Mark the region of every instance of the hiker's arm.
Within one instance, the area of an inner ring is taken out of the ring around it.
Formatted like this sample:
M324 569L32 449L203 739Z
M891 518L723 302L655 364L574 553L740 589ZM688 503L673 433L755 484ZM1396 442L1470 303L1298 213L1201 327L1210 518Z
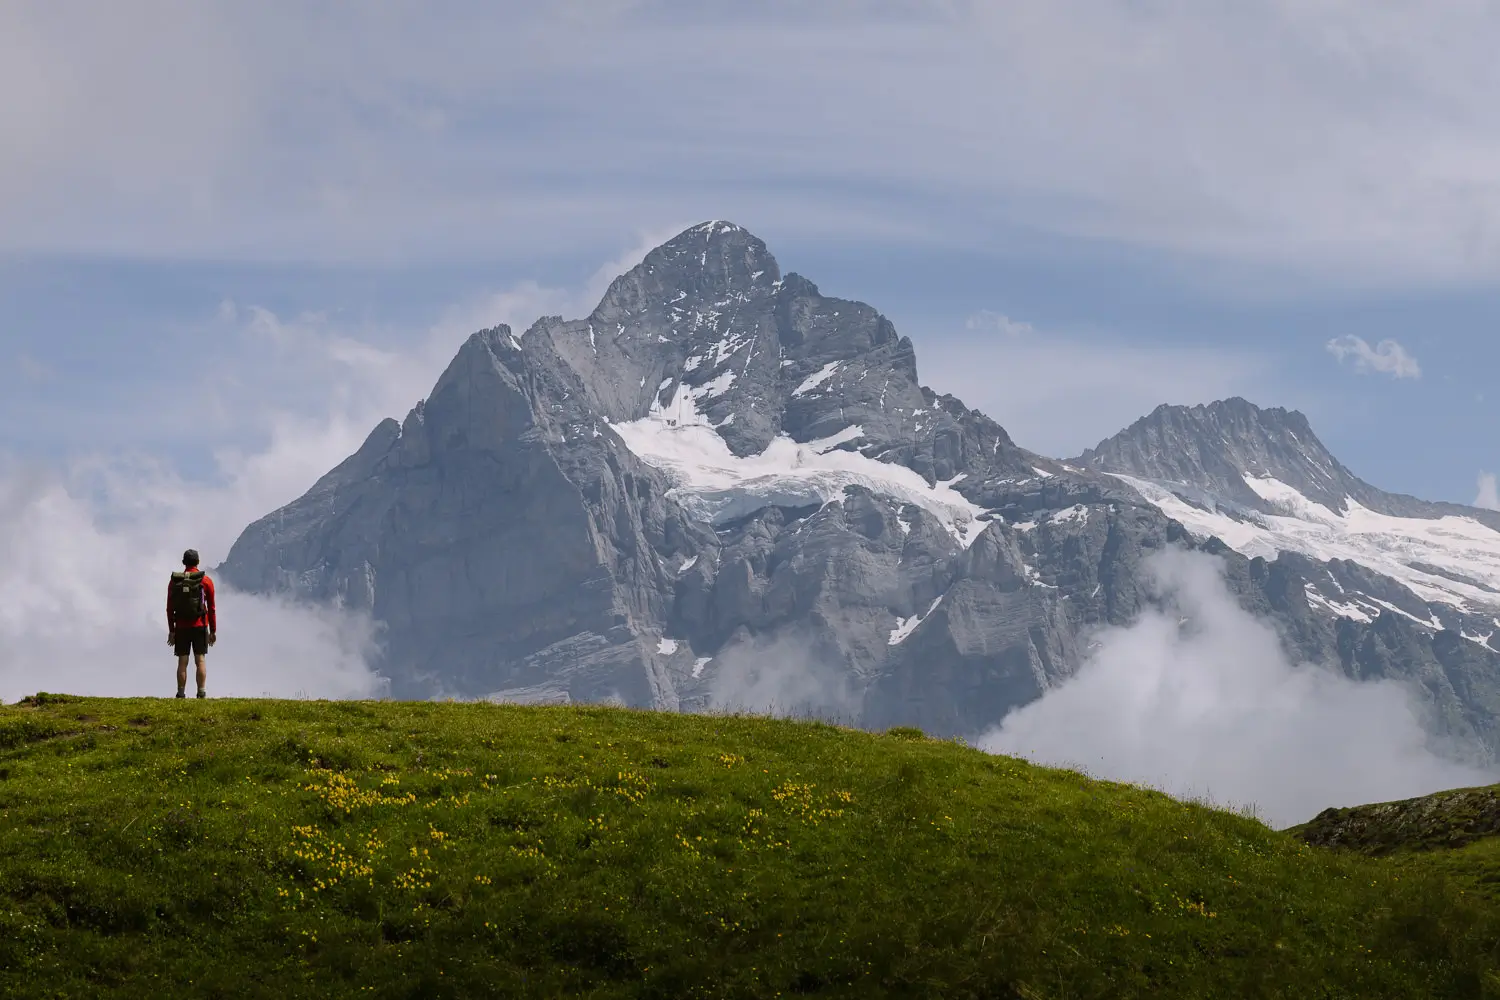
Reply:
M216 608L214 584L206 574L203 579L205 600L205 608L209 634L216 634Z
M169 633L175 629L175 622L173 616L173 590L172 583L169 581L166 605L166 616Z

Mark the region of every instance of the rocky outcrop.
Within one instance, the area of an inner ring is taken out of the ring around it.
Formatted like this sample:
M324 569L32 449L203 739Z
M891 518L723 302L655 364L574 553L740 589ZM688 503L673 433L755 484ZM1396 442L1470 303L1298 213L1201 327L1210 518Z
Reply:
M1451 790L1405 800L1343 808L1328 808L1306 823L1290 828L1289 832L1312 846L1341 848L1375 856L1384 856L1400 852L1455 848L1500 834L1500 784L1473 788Z

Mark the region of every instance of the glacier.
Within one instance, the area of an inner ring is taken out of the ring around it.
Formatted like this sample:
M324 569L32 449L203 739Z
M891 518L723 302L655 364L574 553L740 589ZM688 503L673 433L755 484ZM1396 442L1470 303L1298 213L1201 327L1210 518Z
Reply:
M1186 502L1169 484L1111 472L1167 515L1200 537L1214 536L1245 556L1272 558L1280 551L1296 552L1318 560L1351 560L1402 583L1425 601L1445 603L1469 613L1500 609L1500 533L1472 518L1452 515L1435 518L1403 517L1379 513L1346 496L1342 513L1309 499L1293 487L1272 477L1243 476L1245 484L1278 512L1266 513L1230 504L1218 505L1206 494L1202 500L1209 509ZM1319 602L1337 615L1367 621L1371 615L1358 606L1325 600Z
M769 506L796 507L824 504L841 499L847 486L859 486L927 510L966 549L988 526L979 516L987 512L952 488L963 476L930 484L913 469L877 460L845 447L863 438L863 428L853 424L823 438L799 443L784 433L775 437L763 451L752 456L737 457L701 410L700 402L728 388L724 375L698 387L678 383L664 403L659 395L645 418L608 424L634 455L665 473L674 484L668 492L695 518L717 525L729 523ZM662 383L661 393L667 392L671 380Z

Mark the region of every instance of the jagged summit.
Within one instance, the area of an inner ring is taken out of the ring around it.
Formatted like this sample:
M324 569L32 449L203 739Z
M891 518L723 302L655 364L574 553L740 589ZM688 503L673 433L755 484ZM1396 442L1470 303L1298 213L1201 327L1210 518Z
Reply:
M953 400L920 386L914 348L881 313L864 303L825 297L813 282L792 272L784 275L763 241L733 222L713 221L691 227L649 252L640 263L613 281L597 307L582 321L544 316L521 338L530 367L570 373L571 399L581 400L587 412L616 425L661 416L668 427L706 426L738 460L760 455L782 438L799 444L840 439L832 446L910 468L932 484L964 473L975 479L993 469L1025 472L1042 460L1017 448L1003 429Z
M1285 504L1275 495L1289 490L1337 515L1348 512L1350 500L1367 509L1390 516L1416 518L1467 517L1500 531L1500 512L1386 492L1358 477L1331 454L1300 411L1276 407L1260 407L1239 396L1193 406L1163 404L1116 435L1088 450L1070 463L1101 472L1138 478L1166 486L1194 503L1217 503L1270 513L1284 511Z
M1073 463L1095 470L1196 487L1252 509L1262 507L1264 498L1246 483L1246 478L1271 478L1297 489L1303 496L1337 511L1343 509L1345 498L1364 487L1320 442L1302 412L1280 408L1261 408L1241 397L1233 397L1204 405L1188 406L1163 404L1119 433L1080 455Z
M1280 408L1261 408L1239 397L1195 407L1163 405L1073 461L1121 479L1199 536L1215 536L1248 555L1295 553L1330 562L1331 569L1309 585L1309 598L1348 619L1373 620L1392 606L1421 622L1437 622L1455 608L1473 618L1448 620L1451 630L1485 644L1500 627L1493 612L1500 609L1500 518L1496 512L1387 493L1355 476L1322 445L1302 412ZM1351 564L1401 583L1397 588L1350 577ZM1424 609L1423 601L1446 606L1440 613Z
M683 317L694 310L721 309L774 294L781 282L780 268L763 241L744 229L729 222L714 221L689 228L646 254L643 260L613 282L587 320L619 336L648 324L673 332L683 331Z

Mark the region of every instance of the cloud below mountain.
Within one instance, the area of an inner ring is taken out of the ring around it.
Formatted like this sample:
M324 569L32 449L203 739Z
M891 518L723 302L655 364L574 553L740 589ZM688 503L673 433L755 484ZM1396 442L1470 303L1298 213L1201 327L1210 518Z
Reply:
M0 548L6 553L0 581L0 698L10 701L37 689L110 696L171 696L175 659L166 645L165 598L167 575L186 546L197 543L220 553L235 513L234 485L209 487L186 483L169 470L149 461L95 459L78 461L66 470L11 463L0 465ZM347 697L378 695L382 685L365 664L378 635L369 620L333 609L289 605L276 599L239 594L219 587L220 642L209 655L209 691L213 695Z
M814 717L847 724L859 716L861 699L845 672L818 659L810 644L791 635L783 634L761 642L748 637L725 648L706 669L710 672L709 708L716 711L745 712L791 717Z
M1100 777L1157 786L1174 795L1203 797L1225 805L1254 808L1260 817L1278 828L1305 820L1327 806L1383 801L1496 780L1496 776L1434 754L1405 690L1391 681L1357 682L1323 668L1289 661L1273 628L1242 609L1226 587L1218 561L1204 554L1172 550L1155 555L1144 564L1165 610L1148 610L1131 626L1105 629L1097 638L1099 644L1077 674L1036 701L1012 711L978 742L986 750L1079 769Z

